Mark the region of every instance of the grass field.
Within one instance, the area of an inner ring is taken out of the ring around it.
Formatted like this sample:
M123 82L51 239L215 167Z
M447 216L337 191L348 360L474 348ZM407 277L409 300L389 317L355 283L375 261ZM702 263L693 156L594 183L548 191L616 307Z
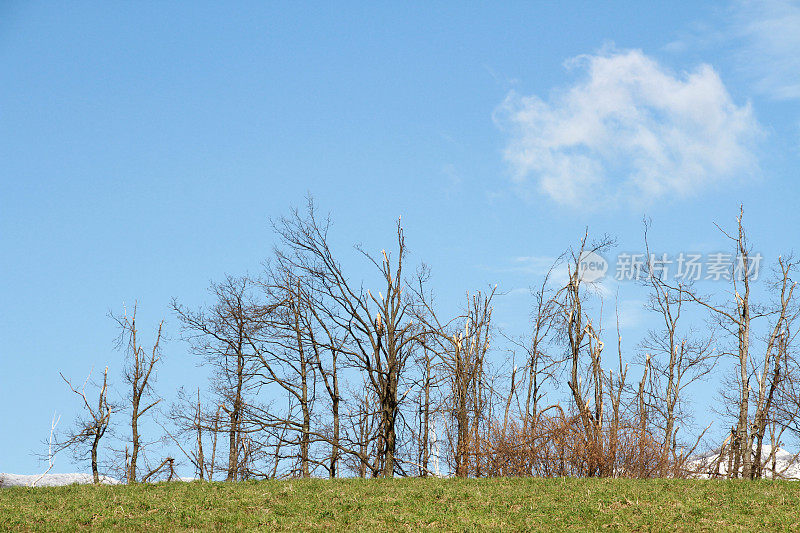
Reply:
M265 481L234 484L193 482L130 486L82 486L0 489L0 529L55 531L91 529L155 530L210 529L218 530L257 529L293 531L327 529L350 530L607 530L725 530L800 531L800 483L763 481L520 479L441 480L433 479Z

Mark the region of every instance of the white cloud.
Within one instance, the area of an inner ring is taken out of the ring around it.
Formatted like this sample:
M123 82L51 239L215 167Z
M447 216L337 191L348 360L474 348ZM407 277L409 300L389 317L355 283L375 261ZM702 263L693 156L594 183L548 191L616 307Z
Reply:
M540 275L545 275L553 268L557 261L557 258L549 256L519 256L512 259L514 266L506 270L529 274Z
M732 37L741 40L742 44L738 49L737 56L739 66L755 79L755 89L776 99L800 99L800 2L787 0L768 0L759 2L743 1L734 3Z
M518 256L511 259L511 266L490 269L499 273L518 273L533 277L531 287L538 289L545 276L548 276L548 281L551 288L561 288L569 282L569 269L572 264L569 258L561 259L551 256ZM583 285L602 298L606 299L614 295L618 282L608 275L599 280L591 282L584 280ZM519 289L513 289L511 293L518 294ZM530 294L530 287L526 290Z
M646 302L643 300L634 299L630 300L624 300L619 303L618 309L620 325L621 328L637 328L644 324L646 318L644 306Z
M462 179L455 165L451 163L449 163L442 166L441 170L441 174L444 176L446 184L446 191L451 192L460 187L462 183Z
M504 295L509 296L531 296L531 289L528 287L517 287L519 288L514 288L504 293Z
M520 96L512 91L495 114L497 124L510 131L511 139L505 151L505 157L513 172L513 179L523 194L529 194L532 180L540 191L559 203L579 206L606 205L610 202L645 203L670 195L689 196L713 183L754 174L758 167L752 151L760 129L749 104L736 106L713 67L703 64L692 72L674 75L640 51L611 51L574 58L567 65L585 69L587 76L572 86L556 92L546 101L537 96Z

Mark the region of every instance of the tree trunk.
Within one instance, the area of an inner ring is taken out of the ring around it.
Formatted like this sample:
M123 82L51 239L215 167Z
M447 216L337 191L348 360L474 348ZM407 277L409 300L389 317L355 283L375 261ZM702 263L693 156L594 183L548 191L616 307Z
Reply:
M132 404L132 417L131 421L132 437L132 448L128 476L128 483L136 483L136 478L137 460L140 447L140 441L138 429L139 405L139 399L134 393L134 398Z
M201 414L200 391L198 387L197 399L196 421L197 439L197 458L198 476L200 480L204 480L204 456L202 442L202 421Z
M338 474L338 469L340 434L340 426L339 407L340 403L338 377L336 367L336 356L334 353L333 358L333 363L332 378L334 394L332 400L333 430L333 437L331 445L332 447L330 463L330 478L336 478Z
M421 477L428 477L429 449L429 427L430 405L431 366L431 362L427 352L424 354L425 360L424 395L422 410L421 445L422 451L421 458Z
M396 444L396 438L395 421L397 405L397 387L396 376L390 373L382 408L382 425L384 432L383 436L384 442L384 456L382 476L388 478L394 477L394 456Z
M91 452L91 464L93 479L94 484L99 484L100 482L98 466L98 451L97 453L99 442L101 437L101 433L96 432L92 445Z
M243 373L244 369L244 358L242 354L241 342L237 356L236 387L233 408L230 414L229 445L229 456L227 477L226 481L233 481L238 478L239 470L238 452L239 436L239 423L241 414L242 402Z
M301 434L301 462L302 478L310 478L309 461L310 433L310 415L308 403L308 393L306 369L305 361L301 363L302 371L302 390L301 394L302 398L301 402L302 404L303 420Z

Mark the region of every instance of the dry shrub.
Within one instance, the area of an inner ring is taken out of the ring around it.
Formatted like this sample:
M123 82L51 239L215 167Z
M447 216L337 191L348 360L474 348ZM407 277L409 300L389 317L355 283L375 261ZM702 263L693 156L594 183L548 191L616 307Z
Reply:
M606 423L600 429L598 438L588 439L579 417L567 415L559 408L549 410L555 414L540 414L532 423L525 425L519 421L493 422L471 451L468 475L493 477L530 476L550 477L556 476L588 477L593 476L643 478L663 476L675 476L680 473L680 460L663 453L661 443L655 439L650 431L643 430L636 417L614 423Z

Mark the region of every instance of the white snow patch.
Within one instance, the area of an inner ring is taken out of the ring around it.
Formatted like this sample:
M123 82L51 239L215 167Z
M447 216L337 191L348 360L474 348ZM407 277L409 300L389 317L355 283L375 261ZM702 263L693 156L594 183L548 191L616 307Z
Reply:
M0 487L21 486L25 486L30 487L32 483L36 482L36 486L62 486L74 484L89 484L93 483L93 478L91 474L81 473L47 474L40 478L41 474L27 475L4 473L0 473ZM117 479L106 476L100 476L101 483L113 485L121 483Z
M762 460L765 464L764 477L772 479L800 479L800 454L794 454L780 447L776 448L774 456L772 458L772 445L762 445ZM727 454L720 459L719 453L712 453L693 460L687 463L687 468L692 472L689 477L700 479L707 479L721 477L727 477L728 465L728 459Z

